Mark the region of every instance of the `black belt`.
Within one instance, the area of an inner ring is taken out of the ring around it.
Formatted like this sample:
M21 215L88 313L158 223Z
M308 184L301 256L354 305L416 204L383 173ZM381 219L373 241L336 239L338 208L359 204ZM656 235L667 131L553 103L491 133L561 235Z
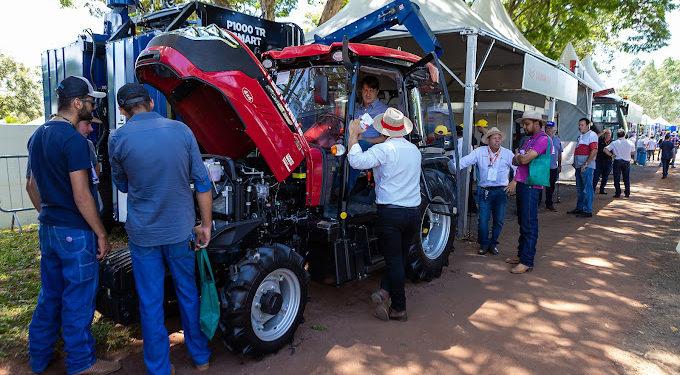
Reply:
M377 204L378 209L379 208L398 209L418 209L418 207L409 207L401 206L390 204Z
M488 190L495 190L504 189L507 187L505 186L492 186L484 187L480 186L481 189Z

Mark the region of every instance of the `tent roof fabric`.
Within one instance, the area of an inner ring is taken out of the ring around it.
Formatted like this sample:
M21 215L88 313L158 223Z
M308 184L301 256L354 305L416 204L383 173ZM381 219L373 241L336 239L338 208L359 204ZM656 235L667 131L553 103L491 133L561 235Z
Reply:
M489 25L494 33L505 38L514 44L521 47L527 51L537 55L543 56L523 35L516 26L500 0L476 0L472 6L472 10L483 20Z
M474 29L493 38L554 63L541 54L518 30L503 7L499 0L479 0L480 5L475 4L479 10L479 14L461 0L411 0L418 5L423 16L427 21L430 28L435 34L458 32L468 29ZM305 34L305 38L308 43L313 42L315 34L323 37L345 26L390 3L392 0L351 0L337 14L323 24ZM396 27L391 30L381 32L372 38L378 38L402 36L406 28Z
M603 90L609 88L609 87L602 79L599 74L596 70L591 55L588 55L583 59L582 64L585 70L590 76L597 85L595 88L596 91Z
M467 28L475 28L487 30L492 29L481 18L474 14L470 8L461 0L412 0L419 6L420 10L433 32L437 33L461 30ZM313 41L314 35L325 36L373 12L392 2L391 0L351 0L338 13L326 22L306 34L306 41ZM385 31L375 36L382 37L395 34L395 31Z

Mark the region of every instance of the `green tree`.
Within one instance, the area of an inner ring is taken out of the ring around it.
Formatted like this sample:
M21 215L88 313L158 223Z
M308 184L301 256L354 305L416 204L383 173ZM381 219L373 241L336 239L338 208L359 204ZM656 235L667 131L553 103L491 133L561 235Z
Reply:
M522 33L543 53L550 58L557 59L568 42L572 42L579 55L591 53L598 45L633 53L653 51L667 45L670 35L666 15L677 7L677 0L587 0L579 1L557 0L503 0L506 9Z
M8 123L24 123L39 117L43 113L42 90L40 82L40 74L37 68L31 68L15 61L9 56L0 53L0 118Z
M207 3L211 3L249 14L256 15L269 20L273 20L277 17L287 17L297 4L297 0L201 0ZM141 0L140 3L143 9L148 10L160 8L165 3L180 4L194 0L176 0L172 1L154 0ZM86 6L92 11L93 8L91 4L98 1L105 2L105 0L58 0L62 7L67 7Z
M667 120L676 123L680 123L680 60L668 58L657 67L654 62L646 63L637 59L632 62L630 67L624 71L626 75L624 86L620 90L622 95L643 106L645 113L654 118L661 116Z

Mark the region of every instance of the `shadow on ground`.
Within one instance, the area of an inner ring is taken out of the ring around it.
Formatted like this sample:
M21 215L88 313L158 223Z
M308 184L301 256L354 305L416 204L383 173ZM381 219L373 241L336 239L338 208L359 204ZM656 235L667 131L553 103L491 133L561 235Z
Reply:
M376 321L372 316L368 296L377 283L377 276L338 288L313 284L304 324L300 327L293 343L276 354L257 360L241 358L228 352L215 339L213 361L208 373L347 374L369 373L524 374L584 373L593 374L644 373L677 373L680 369L680 355L677 328L664 330L653 316L655 312L649 298L663 305L670 321L678 321L677 301L667 296L677 292L679 261L674 249L679 238L680 176L673 174L666 180L660 180L656 167L634 167L632 171L633 188L631 199L613 201L612 194L595 196L594 218L584 220L563 213L572 208L574 200L573 188L562 186L559 213L541 211L538 253L534 272L523 275L511 275L503 259L515 252L518 231L513 208L509 210L498 256L477 256L475 243L460 241L443 277L430 283L407 285L409 321L405 323ZM183 345L174 345L171 356L179 374L194 372ZM145 373L141 354L138 350L123 360L123 372L131 374ZM15 364L6 369L11 373L26 371L25 364ZM657 278L665 272L669 278ZM654 297L650 291L660 291ZM54 368L56 374L64 368Z

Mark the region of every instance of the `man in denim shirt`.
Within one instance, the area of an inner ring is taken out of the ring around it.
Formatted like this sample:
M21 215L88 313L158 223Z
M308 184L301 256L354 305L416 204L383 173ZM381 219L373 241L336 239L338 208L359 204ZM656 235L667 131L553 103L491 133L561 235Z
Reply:
M144 341L144 361L149 374L170 374L172 370L169 358L169 343L163 312L165 269L167 265L172 276L178 297L185 344L197 369L206 370L209 365L210 352L207 339L199 328L199 300L195 274L195 255L189 244L195 222L193 195L190 185L193 181L201 216L201 224L194 228L199 246L207 246L210 239L212 220L212 202L211 185L194 136L190 129L181 122L167 119L152 111L154 104L143 84L131 83L121 87L116 97L122 114L128 119L127 123L113 133L108 141L113 180L118 189L127 194L128 215L126 223L136 289L139 299L142 330Z

